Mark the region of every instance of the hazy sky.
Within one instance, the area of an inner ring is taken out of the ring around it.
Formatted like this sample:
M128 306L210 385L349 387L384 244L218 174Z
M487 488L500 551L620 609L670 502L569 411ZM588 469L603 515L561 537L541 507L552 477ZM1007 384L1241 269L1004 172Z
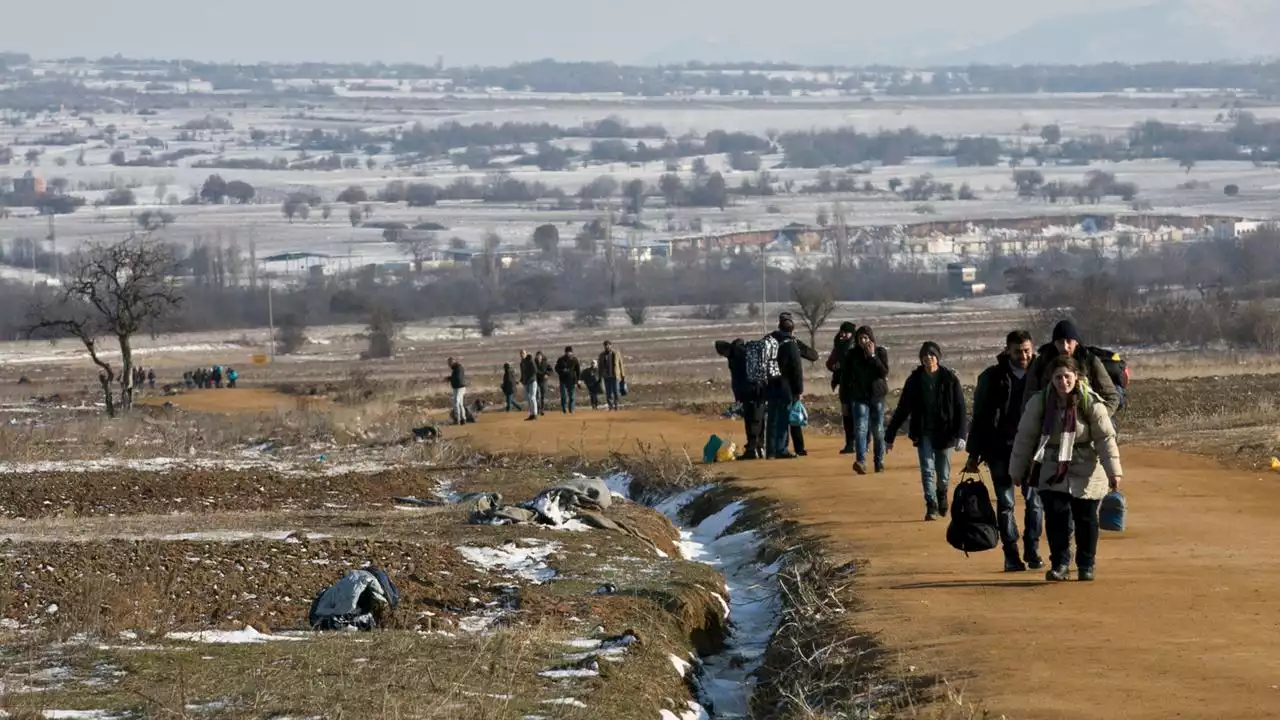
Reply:
M547 57L640 62L736 58L859 62L925 55L946 42L972 43L1001 35L1069 8L1074 12L1146 3L1153 0L1073 0L1069 5L1041 0L657 0L630 2L599 0L376 0L367 3L342 0L221 0L213 3L140 0L104 3L99 0L59 0L55 3L4 0L4 21L0 25L0 48L28 52L39 57L124 55L138 57L177 57L217 60L369 60L433 62L442 54L447 64L499 64Z

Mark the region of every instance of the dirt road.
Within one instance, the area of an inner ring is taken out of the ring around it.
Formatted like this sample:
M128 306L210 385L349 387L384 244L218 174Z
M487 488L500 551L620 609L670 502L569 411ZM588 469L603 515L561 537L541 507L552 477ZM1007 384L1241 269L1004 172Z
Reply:
M1157 450L1122 447L1131 526L1123 535L1104 534L1099 551L1098 582L1047 585L1039 573L1004 574L999 551L965 557L944 542L945 523L922 523L923 505L912 447L903 439L888 460L888 473L855 478L834 437L811 436L808 459L731 463L722 471L791 505L799 519L824 535L840 560L860 559L857 593L863 605L853 622L902 654L902 664L945 674L967 701L1011 718L1280 718L1280 537L1280 475L1231 473L1197 457ZM611 451L634 452L637 442L685 450L696 460L710 432L742 442L741 424L655 411L585 413L573 417L551 416L525 423L522 414L487 414L466 432L479 447L602 457Z

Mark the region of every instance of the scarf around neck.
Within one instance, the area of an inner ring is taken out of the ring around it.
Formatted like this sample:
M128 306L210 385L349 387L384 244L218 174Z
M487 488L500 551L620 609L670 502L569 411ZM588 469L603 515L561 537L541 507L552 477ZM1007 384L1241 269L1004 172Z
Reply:
M1056 421L1061 417L1061 431L1058 437L1057 467L1052 482L1059 482L1067 475L1073 455L1073 451L1078 430L1079 411L1086 406L1089 391L1086 385L1082 384L1071 394L1064 408L1063 403L1051 385L1045 389L1045 396L1041 438L1033 461L1039 463L1044 463L1046 450L1052 439Z

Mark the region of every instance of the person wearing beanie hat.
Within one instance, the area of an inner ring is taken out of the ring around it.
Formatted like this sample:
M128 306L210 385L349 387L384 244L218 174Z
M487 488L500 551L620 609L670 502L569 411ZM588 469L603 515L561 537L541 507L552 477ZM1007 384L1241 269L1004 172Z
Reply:
M851 413L851 406L845 390L845 384L842 380L846 356L853 345L856 326L851 322L842 322L833 341L833 346L824 365L831 374L831 389L839 390L845 443L839 454L851 454L855 453L856 435L856 423Z
M877 346L872 328L863 325L855 331L855 341L847 351L842 377L841 396L855 425L855 449L856 459L853 470L860 475L867 472L866 458L869 441L874 443L874 465L876 473L883 472L886 446L884 431L885 398L887 394L887 380L889 372L889 357L885 348Z
M892 451L895 437L902 426L908 423L908 436L917 449L926 509L925 521L932 521L947 515L951 449L964 450L967 427L966 409L961 382L954 372L941 364L942 350L937 343L930 341L922 345L919 352L920 366L907 378L898 404L886 430L887 450Z
M1101 359L1089 351L1076 324L1071 319L1062 319L1053 328L1051 342L1039 348L1036 358L1028 372L1022 403L1024 407L1034 395L1044 392L1050 385L1054 360L1060 356L1073 357L1082 370L1082 375L1089 387L1101 397L1108 410L1109 416L1114 417L1122 405L1122 397Z

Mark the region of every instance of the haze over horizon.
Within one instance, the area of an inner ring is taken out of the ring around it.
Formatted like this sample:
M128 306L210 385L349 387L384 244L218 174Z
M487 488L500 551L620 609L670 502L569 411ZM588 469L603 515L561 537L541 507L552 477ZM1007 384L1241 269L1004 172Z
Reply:
M441 55L448 65L499 65L545 58L643 63L744 60L858 64L911 62L979 45L1068 12L1076 14L1149 4L1152 0L1078 0L1067 10L1049 3L1027 3L1023 0L973 0L964 4L941 0L910 0L893 4L869 0L792 0L781 13L776 3L763 0L652 0L640 6L622 6L582 0L549 0L536 4L511 0L429 6L419 0L385 0L366 11L332 0L296 1L226 0L216 5L177 6L157 0L129 2L130 12L105 12L101 2L62 0L55 17L76 19L71 22L51 22L49 7L35 3L13 4L0 31L0 48L29 53L39 58L124 56L249 62L324 61L368 61L433 63Z

